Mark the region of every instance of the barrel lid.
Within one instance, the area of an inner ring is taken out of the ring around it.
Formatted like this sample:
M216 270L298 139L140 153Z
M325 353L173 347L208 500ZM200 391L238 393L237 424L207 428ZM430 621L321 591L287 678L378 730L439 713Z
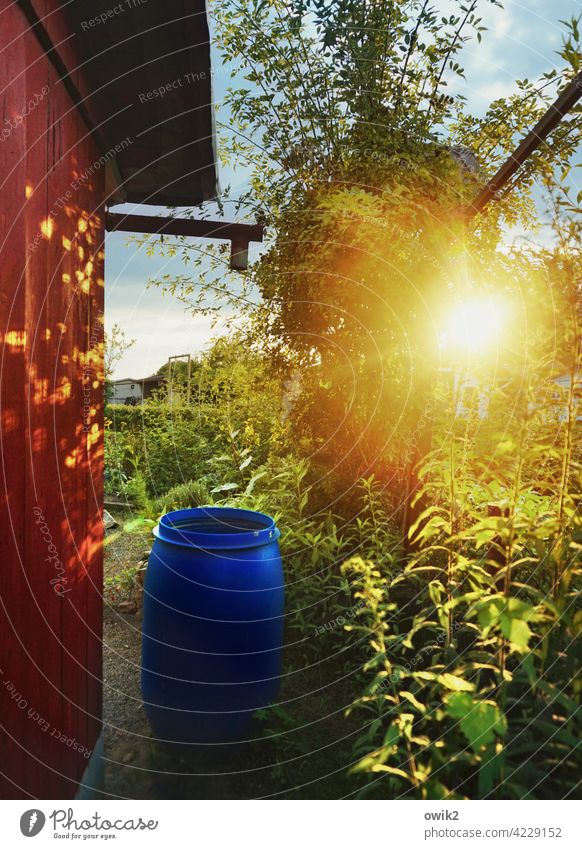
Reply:
M154 535L164 542L202 549L206 551L248 548L266 545L276 541L280 536L280 532L276 526L273 518L264 513L236 508L224 507L199 507L173 511L165 514L154 529Z

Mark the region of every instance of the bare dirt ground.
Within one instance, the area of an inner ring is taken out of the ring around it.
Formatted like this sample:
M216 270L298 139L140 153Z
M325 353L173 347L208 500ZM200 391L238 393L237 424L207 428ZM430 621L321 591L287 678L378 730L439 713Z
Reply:
M104 685L105 791L107 795L127 797L134 797L132 790L137 788L136 778L143 779L139 770L144 761L144 753L147 749L150 733L143 709L140 692L141 610L136 608L136 613L122 613L112 600L107 588L107 580L119 575L129 568L135 566L149 546L150 530L128 533L119 527L107 534L106 540L104 569L106 584L104 604L104 635L103 639ZM131 518L125 511L113 510L114 517L121 523Z

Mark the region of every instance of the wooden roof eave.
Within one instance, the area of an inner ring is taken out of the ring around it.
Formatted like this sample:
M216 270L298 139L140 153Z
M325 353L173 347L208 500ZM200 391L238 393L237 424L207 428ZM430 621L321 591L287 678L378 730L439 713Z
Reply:
M51 60L101 153L101 166L109 170L108 190L110 203L125 201L168 206L196 206L217 196L217 184L209 37L205 0L166 0L162 3L143 0L124 0L114 7L109 0L77 0L63 5L49 0L48 5L36 0L16 0L47 56Z

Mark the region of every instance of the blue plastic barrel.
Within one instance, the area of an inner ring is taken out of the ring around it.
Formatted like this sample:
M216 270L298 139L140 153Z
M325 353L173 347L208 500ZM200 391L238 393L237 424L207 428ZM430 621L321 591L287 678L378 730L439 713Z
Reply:
M284 580L278 541L280 534L272 518L262 513L232 508L208 507L175 511L165 515L154 530L155 539L147 568L144 590L141 687L145 710L156 738L177 742L215 743L241 741L252 732L252 713L277 698L281 672L284 607Z

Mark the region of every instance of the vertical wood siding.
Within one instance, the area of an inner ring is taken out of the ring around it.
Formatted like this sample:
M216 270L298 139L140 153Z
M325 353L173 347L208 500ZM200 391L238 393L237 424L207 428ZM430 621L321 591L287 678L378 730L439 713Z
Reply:
M103 225L104 169L91 169L101 155L16 3L0 0L2 47L0 71L0 335L2 346L0 371L0 797L65 798L74 796L100 729L101 701L102 571L102 432ZM39 15L56 8L51 26L59 30L58 2L43 3Z

